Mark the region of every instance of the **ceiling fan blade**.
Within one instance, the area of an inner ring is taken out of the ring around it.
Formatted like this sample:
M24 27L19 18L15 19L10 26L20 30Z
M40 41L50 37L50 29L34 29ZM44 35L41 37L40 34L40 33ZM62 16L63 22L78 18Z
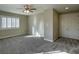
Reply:
M34 13L33 12L35 11L30 10L30 12Z
M32 6L30 5L24 5L24 7L22 8L17 8L19 9L23 9L23 11L25 14L28 10L29 12L33 12L37 9L36 8L32 8Z
M36 10L36 8L31 8L31 10Z

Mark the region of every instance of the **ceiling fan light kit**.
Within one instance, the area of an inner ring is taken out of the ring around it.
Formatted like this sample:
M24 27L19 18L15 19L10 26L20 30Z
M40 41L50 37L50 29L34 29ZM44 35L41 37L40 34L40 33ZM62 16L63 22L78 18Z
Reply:
M22 12L27 13L33 12L37 9L36 8L32 8L31 5L24 5L24 11Z
M25 13L29 13L31 11L27 10L22 11Z

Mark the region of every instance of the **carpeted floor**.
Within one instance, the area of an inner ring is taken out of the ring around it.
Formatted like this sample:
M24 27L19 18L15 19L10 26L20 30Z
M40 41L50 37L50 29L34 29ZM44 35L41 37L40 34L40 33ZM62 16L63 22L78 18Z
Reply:
M42 46L38 48L38 50L45 54L47 53L50 54L59 54L57 53L62 54L79 54L79 40L75 39L65 38L61 38L55 41L56 42L50 43L48 45L48 43L44 45L42 45Z
M79 40L77 40L66 38L61 38L55 41L56 42L51 42L45 41L43 37L32 37L26 36L22 36L20 37L16 37L4 39L0 39L0 54L59 54L57 53L61 54L59 53L64 54L71 54L69 53L74 54L79 54Z
M37 48L45 44L46 43L50 43L47 41L45 41L43 37L36 37L32 36L34 37L30 36L23 36L19 37L15 37L11 38L0 39L0 54L31 54L40 52L36 50Z

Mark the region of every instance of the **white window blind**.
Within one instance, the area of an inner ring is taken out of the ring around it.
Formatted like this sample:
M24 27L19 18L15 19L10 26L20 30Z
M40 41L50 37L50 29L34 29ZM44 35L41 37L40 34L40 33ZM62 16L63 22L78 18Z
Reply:
M2 17L1 20L1 24L2 22L1 26L2 28L6 28L6 17Z
M13 28L19 28L20 27L19 23L20 25L19 17L14 17L4 16L0 16L0 29Z
M12 27L11 24L11 18L8 17L6 20L7 22L6 21L7 28L11 28Z

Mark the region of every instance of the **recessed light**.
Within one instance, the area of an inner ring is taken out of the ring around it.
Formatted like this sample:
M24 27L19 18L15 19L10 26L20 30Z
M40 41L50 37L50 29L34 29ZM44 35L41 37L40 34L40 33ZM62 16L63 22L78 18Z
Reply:
M66 10L70 9L68 8L70 7L65 7Z

